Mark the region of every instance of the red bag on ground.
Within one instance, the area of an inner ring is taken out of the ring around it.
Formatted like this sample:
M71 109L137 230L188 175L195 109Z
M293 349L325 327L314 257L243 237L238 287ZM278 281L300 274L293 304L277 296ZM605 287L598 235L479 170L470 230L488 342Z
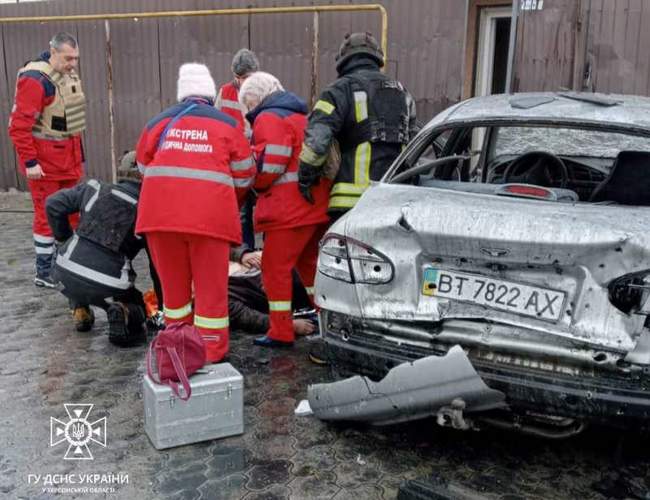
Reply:
M157 335L151 343L146 355L147 373L155 383L168 385L181 400L188 400L191 395L191 389L188 377L204 366L206 359L205 343L195 326L185 323L175 323L168 326ZM152 368L154 354L156 361L158 379L155 378ZM185 397L181 396L177 382L181 383L184 389Z

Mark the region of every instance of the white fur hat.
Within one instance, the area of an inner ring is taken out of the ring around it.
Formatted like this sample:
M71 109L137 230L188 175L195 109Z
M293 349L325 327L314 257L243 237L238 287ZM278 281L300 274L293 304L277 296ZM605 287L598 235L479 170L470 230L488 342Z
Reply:
M256 106L269 95L275 92L284 90L279 80L271 74L259 71L250 75L241 85L238 96L241 104L247 107L252 103Z
M177 98L179 102L190 96L204 97L214 100L216 97L216 88L215 83L211 76L209 69L204 64L194 63L187 63L180 66L179 71L179 75L177 85Z

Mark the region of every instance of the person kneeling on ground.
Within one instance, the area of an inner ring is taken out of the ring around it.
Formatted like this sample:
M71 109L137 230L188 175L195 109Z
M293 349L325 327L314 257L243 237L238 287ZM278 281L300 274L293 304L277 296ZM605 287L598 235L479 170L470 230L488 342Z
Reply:
M243 246L231 251L231 260L229 271L228 292L229 314L232 328L250 333L265 333L270 328L268 299L262 283L261 266L261 252L252 252ZM311 310L312 305L305 289L294 271L293 276L293 298L292 303L294 314L298 311ZM295 335L300 336L316 333L316 326L312 320L293 316L293 328Z
M136 167L133 152L123 158L120 167L118 184L109 184L93 179L69 189L62 190L48 197L46 204L46 213L57 244L57 253L54 264L53 279L63 285L62 293L69 299L77 332L90 331L94 322L94 314L89 306L93 305L106 310L109 324L109 341L117 346L130 346L146 341L145 308L142 294L134 285L136 275L130 263L145 245L145 241L134 233L138 202L141 184L141 176ZM67 216L80 212L80 223L75 233L72 229ZM150 265L153 280L156 285L158 281L154 268Z

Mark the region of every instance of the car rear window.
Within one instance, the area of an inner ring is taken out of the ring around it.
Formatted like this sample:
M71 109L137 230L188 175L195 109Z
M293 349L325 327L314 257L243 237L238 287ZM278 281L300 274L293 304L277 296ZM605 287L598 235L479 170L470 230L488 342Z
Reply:
M503 155L518 155L530 151L539 150L548 151L558 155L581 157L615 158L621 150L650 151L650 138L611 132L565 128L519 127L500 127L496 130L493 153L492 157L497 158Z

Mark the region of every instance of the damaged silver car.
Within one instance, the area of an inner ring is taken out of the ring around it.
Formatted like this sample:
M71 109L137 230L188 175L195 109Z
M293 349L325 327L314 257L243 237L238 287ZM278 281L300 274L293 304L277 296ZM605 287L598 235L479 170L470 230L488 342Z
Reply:
M315 296L321 309L321 332L327 344L330 361L338 372L367 375L367 381L380 381L394 366L431 356L443 357L458 344L486 386L505 395L505 408L478 412L472 422L516 428L557 438L578 432L593 421L647 428L650 421L650 139L650 98L573 93L531 93L480 97L459 103L436 116L410 143L380 182L370 187L352 211L333 225L321 243ZM458 394L448 390L447 411L453 399L462 403L461 383ZM427 381L434 388L437 379Z

